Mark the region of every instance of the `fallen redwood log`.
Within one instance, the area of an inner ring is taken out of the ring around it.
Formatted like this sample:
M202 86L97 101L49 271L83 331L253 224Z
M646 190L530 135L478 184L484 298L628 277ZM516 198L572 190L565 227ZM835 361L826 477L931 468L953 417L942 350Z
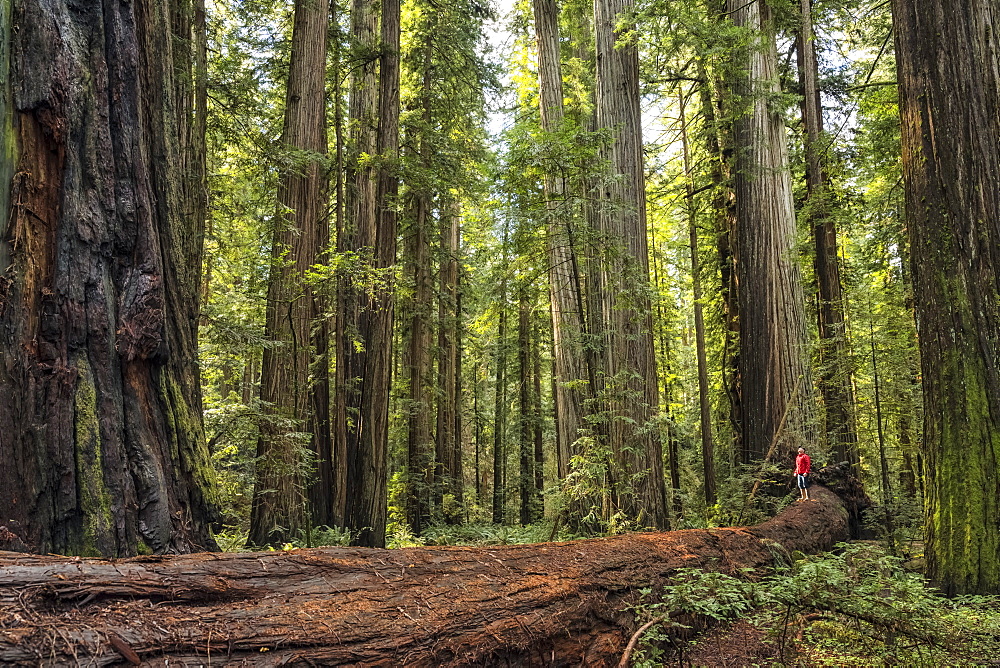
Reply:
M662 586L679 567L702 567L729 572L748 567L767 568L792 551L817 552L849 537L849 512L840 496L817 484L810 502L795 503L773 519L752 527L633 534L603 539L485 548L448 547L399 549L325 548L278 552L141 557L115 561L0 553L0 665L358 665L369 666L556 665L615 665L638 623L626 609L637 601L639 588Z

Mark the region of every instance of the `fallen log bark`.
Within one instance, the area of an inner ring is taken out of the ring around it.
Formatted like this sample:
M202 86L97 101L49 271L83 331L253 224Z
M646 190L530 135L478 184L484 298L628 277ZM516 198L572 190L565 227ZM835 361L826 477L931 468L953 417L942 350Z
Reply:
M766 569L792 551L817 552L849 537L848 512L840 496L817 484L809 502L795 503L770 521L751 527L634 534L604 539L484 548L449 547L388 550L353 548L304 549L285 552L160 556L108 561L0 552L0 665L302 665L425 666L500 665L615 665L638 624L627 608L636 602L641 588L662 586L678 567L701 567L730 572L743 568Z

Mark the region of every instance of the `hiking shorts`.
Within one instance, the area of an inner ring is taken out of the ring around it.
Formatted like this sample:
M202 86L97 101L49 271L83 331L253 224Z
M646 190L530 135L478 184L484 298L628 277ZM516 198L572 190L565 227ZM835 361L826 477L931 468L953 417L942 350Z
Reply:
M808 475L796 474L797 482L799 489L807 489L809 486L807 476Z

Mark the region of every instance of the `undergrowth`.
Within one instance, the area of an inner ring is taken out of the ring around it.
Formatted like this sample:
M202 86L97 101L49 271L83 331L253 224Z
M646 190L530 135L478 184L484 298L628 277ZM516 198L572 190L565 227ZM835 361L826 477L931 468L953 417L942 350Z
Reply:
M654 602L648 602L654 592L645 590L646 601L634 609L640 620L664 619L647 633L632 665L646 668L683 662L685 645L672 644L681 654L668 655L665 649L679 624L669 618L679 612L719 621L744 619L766 631L778 658L774 666L963 666L981 664L984 659L1000 656L1000 596L966 596L947 599L917 574L904 570L901 559L887 554L882 548L866 544L841 544L832 552L817 556L798 556L790 566L763 578L748 570L738 577L692 569L681 570Z

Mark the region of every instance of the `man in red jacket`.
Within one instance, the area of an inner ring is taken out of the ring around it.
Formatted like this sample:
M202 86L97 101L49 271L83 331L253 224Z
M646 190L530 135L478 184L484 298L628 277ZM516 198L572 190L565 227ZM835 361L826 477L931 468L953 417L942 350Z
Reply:
M800 494L800 501L809 500L808 489L808 477L811 467L811 461L804 448L800 447L796 459L795 474Z

